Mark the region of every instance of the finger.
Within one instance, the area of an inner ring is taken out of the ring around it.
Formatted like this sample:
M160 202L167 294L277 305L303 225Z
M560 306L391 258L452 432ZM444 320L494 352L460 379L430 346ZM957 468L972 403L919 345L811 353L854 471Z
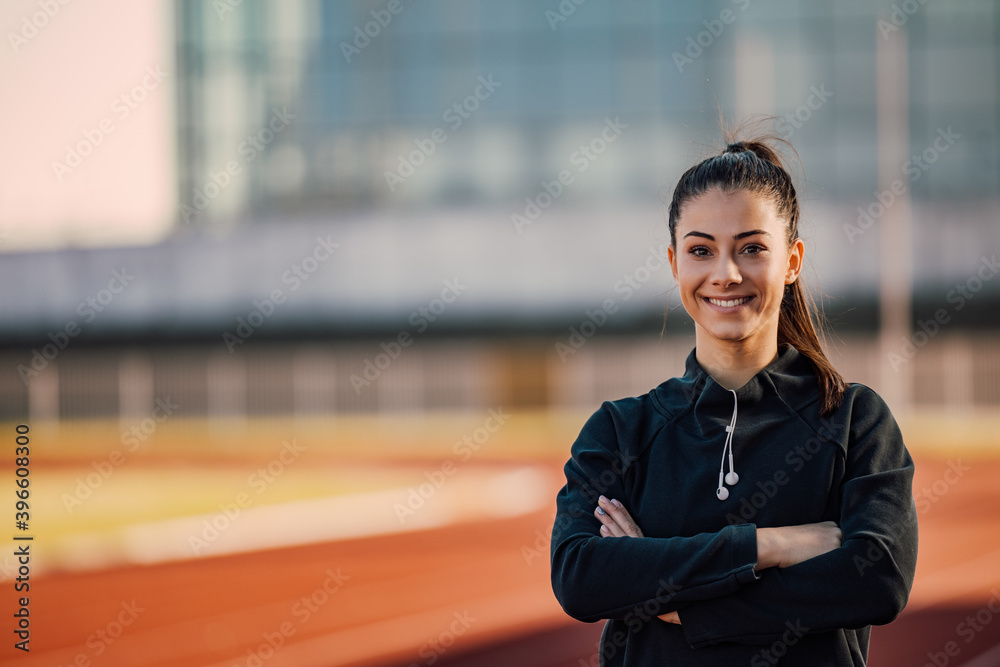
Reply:
M621 536L625 536L625 533L612 517L600 507L594 509L594 516L601 522L600 535L606 537Z
M616 500L609 500L603 495L599 497L599 506L609 515L613 518L615 522L623 531L627 535L631 537L642 537L643 535L641 531L628 512L620 502Z
M600 533L602 537L627 537L627 536L620 526L615 523L601 525Z
M603 495L599 497L599 504L609 516L613 519L615 523L626 535L633 536L640 536L637 534L637 526L620 502L610 500Z
M599 506L594 509L594 516L600 521L602 525L608 525L616 523L613 518Z

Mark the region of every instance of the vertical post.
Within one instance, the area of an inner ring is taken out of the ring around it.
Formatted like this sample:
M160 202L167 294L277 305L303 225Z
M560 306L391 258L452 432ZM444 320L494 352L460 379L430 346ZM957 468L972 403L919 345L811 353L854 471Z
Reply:
M119 358L118 379L119 411L119 422L123 429L149 416L154 407L154 385L152 365L147 355L139 353L127 353Z
M209 429L216 433L230 433L234 428L241 431L247 427L247 374L245 361L218 353L209 357L207 361L207 389Z
M893 411L908 412L911 407L912 381L914 359L894 366L888 362L890 353L899 354L904 341L910 338L912 275L912 219L909 183L903 178L902 167L909 154L908 103L908 58L907 35L903 28L887 36L880 35L876 27L876 81L879 202L885 209L881 217L879 241L880 273L880 313L881 393Z
M950 413L968 413L973 410L975 403L974 379L975 369L975 354L972 341L968 337L960 335L951 336L945 341L942 359L942 382L944 386L945 400L945 406Z
M42 428L56 430L59 424L60 401L59 396L59 370L54 360L48 366L28 381L28 415L32 422L32 428L36 424L42 425Z
M326 348L308 346L296 348L293 357L292 377L293 391L293 410L295 418L299 420L309 418L323 417L328 418L336 408L336 365L333 357Z
M739 118L757 114L773 115L775 106L775 68L773 47L771 41L758 35L748 35L745 31L735 35L733 69L735 80L736 116ZM779 131L788 129L781 127Z

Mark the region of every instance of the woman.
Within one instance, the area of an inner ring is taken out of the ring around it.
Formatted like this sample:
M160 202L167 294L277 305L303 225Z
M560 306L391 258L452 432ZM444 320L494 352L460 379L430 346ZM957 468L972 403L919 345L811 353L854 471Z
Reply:
M606 402L587 422L572 448L551 541L552 585L557 598L569 616L588 622L607 619L594 665L865 665L871 625L891 622L905 606L914 575L917 546L916 514L911 491L913 463L889 408L870 387L844 381L823 354L799 280L805 247L798 235L799 206L791 179L767 138L737 142L685 172L676 187L669 210L669 260L685 308L696 324L695 347L686 359L684 376L670 379L643 396Z

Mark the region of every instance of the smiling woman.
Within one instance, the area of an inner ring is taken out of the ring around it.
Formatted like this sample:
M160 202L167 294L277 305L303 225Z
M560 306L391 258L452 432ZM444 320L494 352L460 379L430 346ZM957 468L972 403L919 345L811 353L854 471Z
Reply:
M767 138L735 142L682 174L670 205L668 258L686 310L695 323L696 345L685 362L685 372L641 396L604 403L583 427L565 467L566 484L559 493L551 547L553 591L567 613L586 622L607 619L600 649L603 665L713 665L758 664L865 665L871 625L891 622L906 604L915 571L917 530L912 488L913 464L891 412L874 390L857 383L848 385L824 355L799 278L806 254L798 232L799 207L793 183ZM811 443L809 461L794 458L804 443Z
M784 242L786 223L779 218L774 205L759 195L743 189L728 193L714 188L687 204L679 232L681 236L680 244L674 243L668 251L674 276L680 288L682 303L695 321L702 344L698 349L698 357L716 368L709 369L721 380L728 374L729 384L741 386L740 377L732 377L738 362L724 351L735 349L732 343L737 342L766 365L776 353L778 314L787 287L795 282L802 264L804 243L798 238L789 246Z
M682 304L695 321L698 334L715 323L722 327L708 336L698 337L698 361L716 365L708 370L715 376L731 373L734 366L762 367L776 356L778 344L789 343L815 364L823 391L823 413L837 406L845 386L844 380L827 359L813 325L810 302L798 279L804 260L804 243L798 236L799 207L795 188L778 155L765 137L756 140L731 142L724 152L689 169L679 180L670 206L669 223L671 246L668 251L674 276L681 288ZM737 319L701 318L696 315L716 311L726 315L739 305L723 302L744 299L752 313ZM737 387L754 374L741 377L738 372L726 378ZM727 340L745 341L738 346L713 344L720 334ZM738 348L754 355L756 359L738 359L732 355ZM698 290L696 297L687 288Z

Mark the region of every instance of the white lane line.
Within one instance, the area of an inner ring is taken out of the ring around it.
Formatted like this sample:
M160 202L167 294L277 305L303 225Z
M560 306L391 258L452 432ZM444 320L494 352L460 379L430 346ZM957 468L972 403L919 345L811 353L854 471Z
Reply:
M996 550L959 563L921 576L914 588L916 595L911 595L911 600L906 610L913 610L939 606L948 601L979 595L986 585L1000 585L1000 550Z
M485 473L480 470L460 471L437 486L425 480L412 486L341 496L241 508L235 505L210 513L143 523L105 531L67 536L50 545L50 556L41 566L73 571L89 570L132 564L154 564L362 537L424 530L462 522L513 517L537 511L554 502L551 477L539 467L527 466L499 473Z

